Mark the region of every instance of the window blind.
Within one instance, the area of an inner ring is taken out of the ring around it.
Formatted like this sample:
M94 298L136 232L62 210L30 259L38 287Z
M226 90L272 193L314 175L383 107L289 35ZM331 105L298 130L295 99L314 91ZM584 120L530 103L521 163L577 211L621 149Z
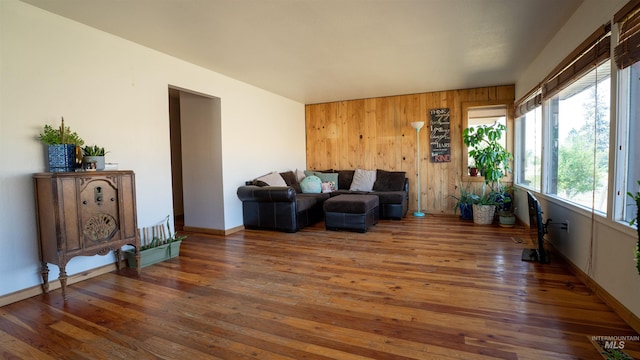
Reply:
M602 63L610 57L611 38L610 33L610 23L602 26L588 38L558 65L543 82L542 89L542 99L548 99L580 77Z
M639 61L640 61L640 0L632 0L623 7L614 17L614 22L618 24L619 28L619 41L614 50L614 59L619 69L623 69Z
M535 91L531 92L524 97L520 100L515 103L515 117L518 118L524 115L542 104L542 96L538 87Z

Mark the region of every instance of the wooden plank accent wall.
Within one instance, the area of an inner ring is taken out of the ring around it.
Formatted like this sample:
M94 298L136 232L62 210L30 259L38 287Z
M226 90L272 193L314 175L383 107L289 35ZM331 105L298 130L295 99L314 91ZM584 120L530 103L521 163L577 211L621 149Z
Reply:
M411 213L417 209L416 183L417 179L416 154L416 132L409 124L414 121L426 121L420 132L421 203L423 210L429 213L452 214L455 200L448 195L459 195L458 186L468 171L462 169L462 105L467 102L486 102L504 101L510 111L507 119L509 130L513 130L513 104L515 96L514 84L470 89L444 91L306 105L306 160L308 169L382 169L392 171L406 171L410 184L410 196L409 209ZM448 163L434 163L430 162L429 121L428 111L435 108L449 108L451 113L451 151L452 161ZM476 181L474 187L480 186Z

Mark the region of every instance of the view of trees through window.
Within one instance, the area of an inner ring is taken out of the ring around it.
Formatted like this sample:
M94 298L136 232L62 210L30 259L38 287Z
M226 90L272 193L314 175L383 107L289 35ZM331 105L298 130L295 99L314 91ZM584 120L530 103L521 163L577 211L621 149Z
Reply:
M552 135L550 167L549 192L569 201L576 203L603 213L607 211L610 111L610 61L593 70L549 100L549 109L552 120L550 126Z
M541 105L530 111L516 121L516 135L519 140L515 155L517 164L516 168L517 172L516 180L518 184L539 191L541 186L542 142L542 122Z

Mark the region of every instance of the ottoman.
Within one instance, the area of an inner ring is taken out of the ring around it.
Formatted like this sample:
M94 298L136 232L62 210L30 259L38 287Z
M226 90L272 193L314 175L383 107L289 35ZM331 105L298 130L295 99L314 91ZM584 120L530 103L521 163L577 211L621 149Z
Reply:
M327 230L350 230L364 233L370 227L378 222L379 213L378 215L379 198L375 195L363 195L344 194L329 198L324 202L323 207L325 214L325 226Z

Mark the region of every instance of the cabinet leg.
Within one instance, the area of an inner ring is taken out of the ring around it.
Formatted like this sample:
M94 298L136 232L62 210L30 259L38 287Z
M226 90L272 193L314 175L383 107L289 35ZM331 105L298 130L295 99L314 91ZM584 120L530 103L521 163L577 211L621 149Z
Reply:
M139 276L141 273L141 262L140 251L140 247L138 246L136 246L135 254L137 266L137 272Z
M116 267L119 272L121 268L121 250L119 249L115 249L114 252L116 263Z
M48 278L49 271L48 266L46 262L42 262L41 271L41 276L43 280L42 288L44 293L48 293L49 289L49 285Z
M65 266L60 266L60 270L59 279L61 286L63 300L67 300L66 292L67 280L68 277L66 271Z

